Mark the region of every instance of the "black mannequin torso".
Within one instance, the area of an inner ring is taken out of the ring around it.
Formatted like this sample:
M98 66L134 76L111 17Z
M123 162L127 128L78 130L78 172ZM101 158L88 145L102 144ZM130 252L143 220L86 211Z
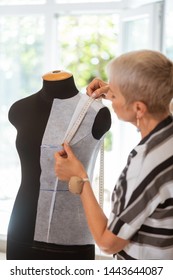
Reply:
M53 75L54 79L49 77L52 74L48 74L43 76L43 86L41 90L37 93L25 98L20 100L13 104L9 112L9 120L16 128L18 131L18 125L22 130L26 125L32 125L38 121L39 125L35 125L38 130L39 127L39 131L34 131L38 134L41 133L39 137L37 134L37 139L42 139L43 134L42 129L44 130L46 125L54 98L62 99L66 99L75 96L79 92L76 86L72 75L65 78L61 80L61 79L54 80L57 75L54 78L54 72ZM104 133L110 129L111 122L110 113L108 109L105 107L100 110L94 122L92 132L95 139L100 139ZM29 132L33 131L32 126L30 131L29 128Z
M22 254L16 255L16 247L20 252L20 245L24 250L24 247L29 247L31 243L32 245L35 225L36 212L39 193L40 181L40 175L41 171L40 166L40 147L42 139L49 116L52 104L54 98L65 99L75 96L78 92L72 74L66 73L53 73L43 76L43 88L37 93L18 101L11 106L9 113L9 120L17 128L17 134L16 145L19 155L21 163L22 179L20 188L15 201L9 225L7 245L7 258L10 259L36 259L38 258L31 253L33 252L27 253L25 249ZM110 113L108 109L104 106L98 113L94 121L92 132L94 138L99 139L105 132L109 130L111 124ZM65 78L61 76L65 74Z

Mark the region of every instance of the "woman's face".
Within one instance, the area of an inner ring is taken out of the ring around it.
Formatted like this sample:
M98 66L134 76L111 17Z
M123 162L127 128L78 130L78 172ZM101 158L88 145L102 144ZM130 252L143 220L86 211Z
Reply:
M133 110L133 106L128 104L127 106L126 102L127 103L124 97L121 93L119 89L115 84L110 82L109 85L109 90L106 96L106 99L110 100L112 103L112 107L118 118L125 121L134 122L135 118L135 115Z

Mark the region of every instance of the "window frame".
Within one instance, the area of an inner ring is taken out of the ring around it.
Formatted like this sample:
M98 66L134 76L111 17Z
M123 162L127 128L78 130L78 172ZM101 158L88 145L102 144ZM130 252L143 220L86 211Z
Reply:
M149 26L150 26L148 35L149 37L149 44L148 48L160 51L162 51L163 41L163 31L164 9L164 5L163 1L159 1L152 3L138 7L133 7L135 8L125 10L121 12L120 34L121 37L120 42L120 48L121 52L126 52L130 50L126 48L126 41L127 39L125 30L127 22L132 22L138 19L142 19L143 18L148 17L149 21Z

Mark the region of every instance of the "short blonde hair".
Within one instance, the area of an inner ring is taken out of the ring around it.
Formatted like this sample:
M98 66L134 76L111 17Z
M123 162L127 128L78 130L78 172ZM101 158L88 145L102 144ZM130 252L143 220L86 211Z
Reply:
M129 104L135 101L141 101L146 104L149 112L153 114L164 113L169 110L169 106L172 98L173 98L173 65L172 61L165 56L159 52L150 50L141 50L139 51L133 51L122 55L117 58L113 59L108 65L108 75L110 82L115 83L119 88L122 94L125 98L128 104Z

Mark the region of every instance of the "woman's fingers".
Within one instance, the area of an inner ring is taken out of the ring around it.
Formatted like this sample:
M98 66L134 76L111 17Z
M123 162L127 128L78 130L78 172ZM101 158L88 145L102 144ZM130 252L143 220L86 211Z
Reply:
M108 83L105 82L98 78L95 78L88 86L86 89L86 91L88 95L93 97L94 98L104 97L107 93L109 89L109 87Z
M64 146L64 150L59 152L56 152L55 155L55 173L57 177L61 180L63 180L68 181L71 177L72 176L83 176L85 177L86 172L83 166L79 160L77 159L72 150L70 146L66 143L64 143L63 148Z
M97 99L98 98L103 97L101 98L105 98L109 89L109 86L107 85L105 86L104 86L98 89L93 92L92 97Z

